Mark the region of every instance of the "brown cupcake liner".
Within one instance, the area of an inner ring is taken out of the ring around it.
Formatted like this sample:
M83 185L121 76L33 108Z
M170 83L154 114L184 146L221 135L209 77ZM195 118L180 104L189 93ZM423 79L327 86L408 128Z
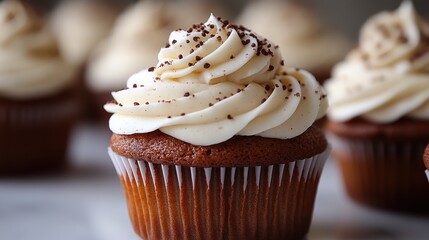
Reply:
M75 123L80 113L80 108L78 99L74 96L67 96L54 99L50 102L45 100L41 101L15 102L10 101L0 105L0 154L2 157L0 160L0 174L38 173L40 171L50 170L65 165L65 156L68 139L71 128Z
M328 139L333 149L333 156L339 164L347 192L352 199L369 206L381 209L393 211L421 214L429 214L429 191L428 182L424 173L425 168L421 159L428 140L413 140L363 139L353 139L341 137L332 134L328 134Z
M109 148L109 154L120 177L125 193L130 216L135 232L144 239L302 239L309 230L318 183L326 159L329 154L329 149L311 158L278 165L247 167L224 167L210 168L188 167L173 165L154 164L146 161L130 159L119 155Z

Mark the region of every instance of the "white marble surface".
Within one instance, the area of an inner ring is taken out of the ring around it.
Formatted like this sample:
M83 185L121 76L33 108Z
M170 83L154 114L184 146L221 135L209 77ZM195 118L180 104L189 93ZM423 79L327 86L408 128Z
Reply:
M0 240L138 240L133 232L130 223L121 186L106 151L108 144L110 133L94 125L85 124L78 127L73 135L70 156L72 160L72 169L64 172L41 177L31 177L23 179L11 178L0 178ZM308 239L417 239L429 239L429 218L420 218L379 212L356 205L348 199L343 190L337 169L334 163L328 161L323 173L316 202L313 220Z

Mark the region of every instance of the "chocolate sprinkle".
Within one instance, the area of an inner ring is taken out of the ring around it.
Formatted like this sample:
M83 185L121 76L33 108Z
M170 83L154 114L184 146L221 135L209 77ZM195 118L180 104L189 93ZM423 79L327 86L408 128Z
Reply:
M265 85L265 90L268 91L270 90L270 86L269 85Z

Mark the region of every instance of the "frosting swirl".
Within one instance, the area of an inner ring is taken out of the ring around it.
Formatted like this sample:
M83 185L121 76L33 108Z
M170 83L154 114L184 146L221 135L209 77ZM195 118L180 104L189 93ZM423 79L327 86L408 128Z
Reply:
M150 132L158 129L166 134L195 145L211 145L225 141L236 135L256 135L264 137L286 139L300 135L318 119L325 114L326 104L324 91L311 74L303 70L280 67L283 63L277 48L274 44L243 27L230 24L212 15L206 23L197 25L187 30L174 31L170 36L168 45L160 51L158 65L133 75L127 82L128 89L112 93L116 102L106 104L104 109L115 114L110 118L110 127L113 132L120 134L129 134Z
M346 121L357 117L361 117L373 122L382 123L392 122L403 117L408 117L422 119L429 119L429 25L422 20L416 13L411 2L404 2L397 11L380 13L367 21L361 32L359 47L350 53L346 61L337 65L333 72L333 77L326 85L329 97L330 105L328 116L335 121Z
M359 51L360 57L364 59L370 68L378 68L389 67L396 64L410 61L412 70L417 71L424 70L428 71L428 56L424 56L428 51L429 25L422 20L416 13L411 2L406 1L402 4L396 12L383 12L376 15L370 19L362 28L360 36L360 46ZM426 60L421 59L423 56Z
M55 92L67 86L70 82L72 73L72 69L62 61L54 38L44 26L40 19L29 9L18 1L5 1L0 4L0 95L12 98L20 99L31 98L48 94Z

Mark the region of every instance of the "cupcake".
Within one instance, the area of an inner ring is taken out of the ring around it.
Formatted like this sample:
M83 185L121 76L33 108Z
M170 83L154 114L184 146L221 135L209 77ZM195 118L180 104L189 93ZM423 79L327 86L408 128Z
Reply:
M280 50L283 56L286 56L285 60L288 66L292 66L306 69L315 75L319 82L323 82L329 78L333 66L343 58L349 50L351 45L346 38L322 24L320 18L309 8L294 2L282 1L257 1L248 4L237 20L237 22L246 26L265 36L269 36L272 41L280 46Z
M211 12L200 4L191 5L186 3L164 3L149 1L140 1L130 7L118 17L111 35L98 48L91 58L86 75L86 82L91 95L91 106L92 112L97 112L102 121L107 123L109 116L102 108L105 102L111 98L111 92L123 89L129 76L143 69L153 66L157 63L157 54L160 48L164 46L171 30L179 28L179 26L187 26L199 21L205 17ZM185 14L190 11L194 14Z
M0 138L0 174L13 174L43 170L53 169L64 165L65 156L69 132L78 115L78 100L76 96L76 90L73 86L73 70L60 56L55 39L42 22L29 8L18 1L2 1L0 5Z
M104 106L112 115L109 128L113 131L109 151L125 192L130 216L135 232L144 239L302 239L309 229L319 178L329 151L324 135L314 122L324 115L327 106L323 89L312 75L304 70L284 67L278 47L250 30L233 24L211 15L206 23L196 24L189 29L172 31L167 46L159 50L157 66L140 71L127 80L127 89L112 93L114 100Z
M426 174L429 181L429 143L426 147L423 158L426 169Z
M429 212L429 190L424 174L424 167L421 160L425 147L429 140L429 25L418 16L411 3L406 1L396 11L379 13L367 21L361 30L359 46L348 55L344 62L338 64L334 70L333 77L326 84L330 105L326 127L333 147L333 155L340 165L348 194L354 200L373 207L395 211L416 212Z

